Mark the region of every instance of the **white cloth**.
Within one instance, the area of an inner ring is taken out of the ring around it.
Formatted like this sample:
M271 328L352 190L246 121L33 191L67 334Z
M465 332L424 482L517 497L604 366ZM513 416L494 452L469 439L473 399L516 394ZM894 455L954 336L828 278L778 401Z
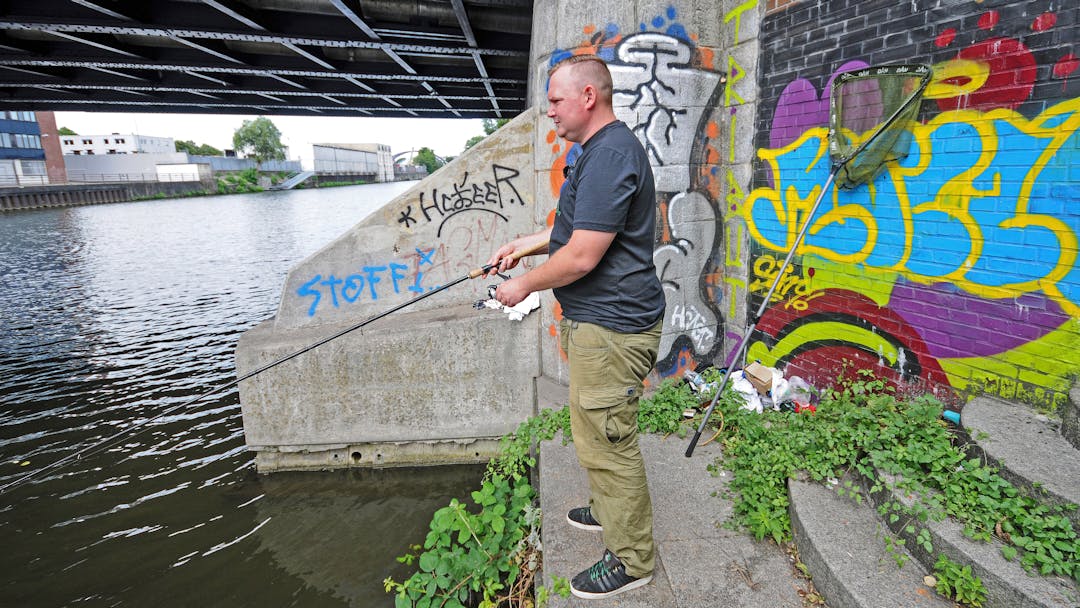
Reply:
M520 321L533 310L539 308L540 304L540 299L538 293L534 292L528 295L524 300L512 307L505 306L493 299L489 299L484 302L484 306L507 313L508 317L511 321Z

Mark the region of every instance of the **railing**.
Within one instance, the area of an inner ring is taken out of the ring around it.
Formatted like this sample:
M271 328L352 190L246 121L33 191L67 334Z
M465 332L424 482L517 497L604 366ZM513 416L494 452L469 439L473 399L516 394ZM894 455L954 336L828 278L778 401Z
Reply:
M0 175L0 187L41 186L92 183L147 182L196 182L201 180L195 173L130 173L92 174L68 173L67 181L54 181L43 175Z

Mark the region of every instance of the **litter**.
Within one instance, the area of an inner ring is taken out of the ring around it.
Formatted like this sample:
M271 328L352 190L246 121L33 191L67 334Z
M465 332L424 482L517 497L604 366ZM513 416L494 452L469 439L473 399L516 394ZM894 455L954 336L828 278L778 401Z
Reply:
M760 413L766 409L786 411L817 413L813 403L817 396L814 387L798 376L787 378L776 368L764 366L755 362L732 374L731 379L732 389L743 397L745 402L742 408Z

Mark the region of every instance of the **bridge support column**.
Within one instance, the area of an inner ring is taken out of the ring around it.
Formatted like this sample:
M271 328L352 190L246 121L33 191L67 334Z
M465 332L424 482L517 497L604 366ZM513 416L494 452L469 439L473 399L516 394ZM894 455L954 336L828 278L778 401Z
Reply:
M534 4L529 97L539 109L536 132L537 208L552 210L563 182L562 168L576 159L581 147L559 139L544 114L549 67L570 54L595 53L607 60L613 76L615 114L633 129L650 154L657 185L658 235L654 258L665 287L667 310L657 375L676 376L700 363L721 359L731 346L724 343L729 328L736 331L745 327L747 271L744 222L733 212L751 183L757 92L758 27L765 10L764 0L675 0L668 2L640 0L601 0L589 3L558 0ZM554 336L544 340L543 365L546 374L566 383L566 367ZM545 302L545 325L554 326L553 301Z

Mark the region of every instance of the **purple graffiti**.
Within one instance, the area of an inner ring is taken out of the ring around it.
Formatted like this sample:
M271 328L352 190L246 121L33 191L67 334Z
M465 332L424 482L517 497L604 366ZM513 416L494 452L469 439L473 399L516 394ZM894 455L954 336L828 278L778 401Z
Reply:
M999 354L1037 340L1070 319L1058 304L1042 294L1031 293L1015 298L992 300L961 292L954 286L942 283L924 286L901 280L894 286L888 307L911 325L926 342L928 353L935 358L987 357Z
M770 134L770 147L774 149L781 148L795 141L805 132L811 128L828 125L829 97L833 81L838 73L868 67L868 63L858 60L843 63L830 77L821 95L810 80L799 78L788 84L780 95L773 118Z

